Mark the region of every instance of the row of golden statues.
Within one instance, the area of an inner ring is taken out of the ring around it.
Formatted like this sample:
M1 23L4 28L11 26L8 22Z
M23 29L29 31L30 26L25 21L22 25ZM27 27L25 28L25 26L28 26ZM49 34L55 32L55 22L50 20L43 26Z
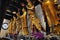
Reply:
M25 10L25 8L22 9L23 15L21 17L19 13L20 13L19 9L18 9L18 12L16 13L17 18L15 16L13 16L13 19L11 19L9 24L9 28L8 28L9 31L8 33L13 33L14 35L15 33L21 33L22 35L28 35L29 34L29 31L27 26L27 19L26 18L28 17L26 16L28 12L29 18L30 19L31 23L30 23L30 29L33 30L34 27L36 27L36 29L38 29L39 31L42 31L41 28L43 26L41 24L39 18L36 17L36 15L35 15L35 7L31 1L27 0L28 3L28 6L27 6L27 11ZM57 0L52 1L52 0L46 0L42 2L40 0L37 0L43 4L41 6L45 16L45 14L48 22L48 24L50 28L50 32L52 32L53 31L54 34L58 34L59 35L60 34L60 26L58 24L60 24L58 20L59 20L58 16L57 16L57 10L55 8L54 2L57 2ZM54 27L52 31L52 27ZM46 33L46 29L44 29ZM33 26L34 25L34 26ZM54 31L53 31L54 30ZM20 32L21 31L21 32Z

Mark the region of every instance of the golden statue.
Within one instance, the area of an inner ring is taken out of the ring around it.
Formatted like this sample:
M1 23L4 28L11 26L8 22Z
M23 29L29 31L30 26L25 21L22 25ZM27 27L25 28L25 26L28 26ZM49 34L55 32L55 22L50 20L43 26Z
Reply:
M58 21L57 10L55 9L55 5L54 5L55 3L54 2L56 2L57 0L45 0L42 2L42 8L44 13L46 16L48 22L48 24L50 28L50 32L54 31L54 32L57 31L57 33L56 34L60 34L59 32L60 32L60 30L59 29L60 27L58 27L59 21ZM54 24L54 27L52 31L52 28ZM57 29L58 29L58 30ZM58 30L59 30L59 31Z
M22 9L23 15L19 18L21 18L22 24L21 23L22 29L22 34L24 35L28 35L29 34L27 25L27 21L26 18L27 20L26 14L26 10L24 8Z
M41 31L41 27L40 20L36 17L35 13L34 9L35 11L34 7L35 8L33 4L31 3L33 2L28 1L28 7L27 5L28 13L29 17L31 21L31 24L35 25L36 28L40 31ZM32 27L31 25L30 27Z
M26 12L24 8L22 10L23 14L24 15L20 16L20 12L19 9L17 15L16 13L17 18L13 16L13 20L12 18L11 21L9 24L9 33L15 34L20 32L21 29L23 31L21 32L23 36L24 35L28 35L29 33L28 34L28 29L26 21Z

